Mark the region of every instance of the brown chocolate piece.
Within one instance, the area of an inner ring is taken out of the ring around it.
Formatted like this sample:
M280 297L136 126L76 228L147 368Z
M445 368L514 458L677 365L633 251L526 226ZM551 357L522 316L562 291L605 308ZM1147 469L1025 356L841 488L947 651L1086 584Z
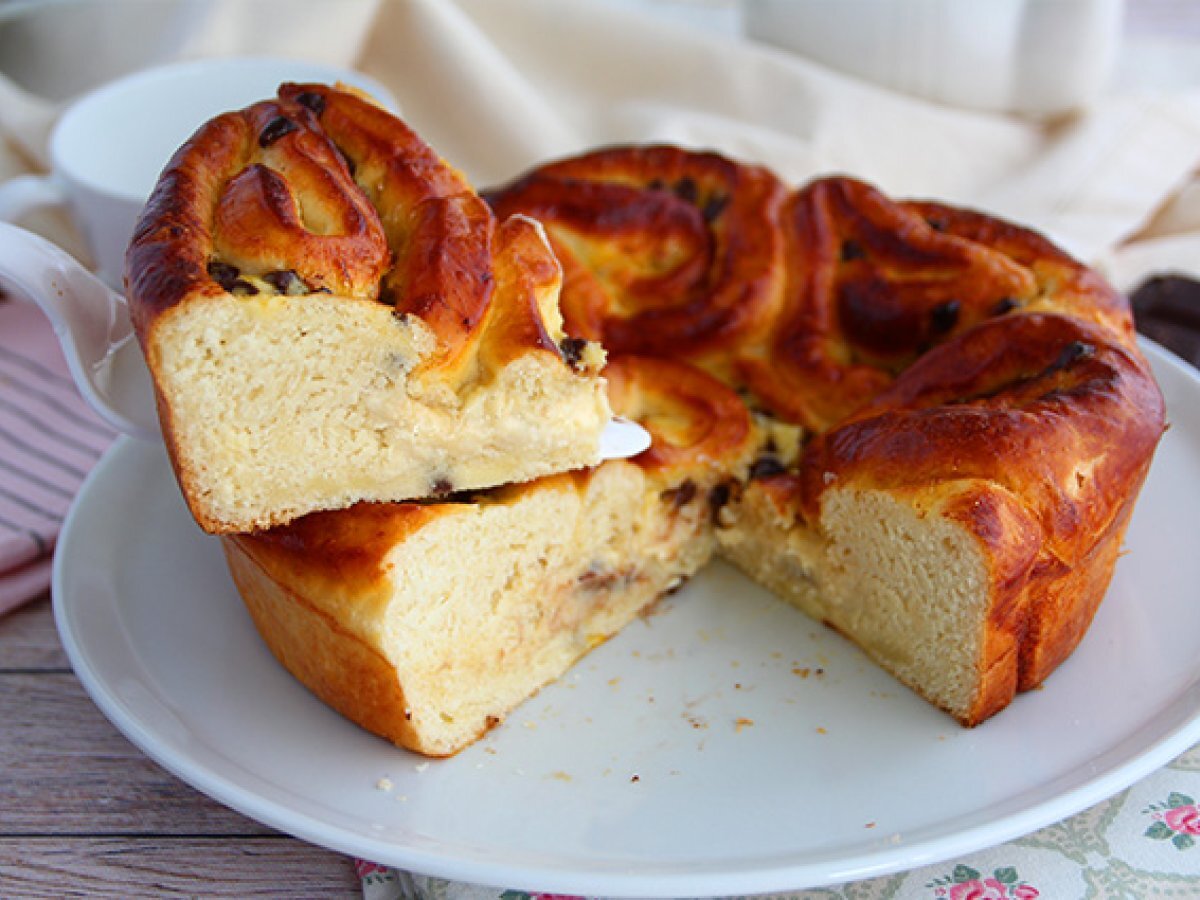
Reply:
M1138 331L1170 350L1193 365L1200 367L1200 281L1177 275L1160 275L1149 278L1133 291L1131 300L1135 322Z

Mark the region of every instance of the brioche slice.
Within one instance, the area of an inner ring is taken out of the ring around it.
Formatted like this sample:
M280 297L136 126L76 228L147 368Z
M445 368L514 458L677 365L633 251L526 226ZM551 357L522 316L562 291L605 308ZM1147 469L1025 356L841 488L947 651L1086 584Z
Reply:
M561 272L539 224L522 216L499 222L464 179L396 118L357 95L318 85L284 85L277 99L211 120L170 160L140 220L126 260L131 314L150 369L167 446L189 508L205 531L224 533L269 528L315 510L343 508L361 500L392 501L477 489L595 464L610 412L599 373L604 355L597 345L564 337L558 305Z
M435 757L454 754L500 721L511 710L703 565L714 552L713 512L728 495L730 473L745 472L754 439L749 417L736 395L697 370L681 363L623 358L608 366L614 407L649 428L655 443L637 458L440 502L357 505L344 511L316 513L262 534L225 536L222 542L233 578L263 638L281 663L325 702L365 728L407 748Z

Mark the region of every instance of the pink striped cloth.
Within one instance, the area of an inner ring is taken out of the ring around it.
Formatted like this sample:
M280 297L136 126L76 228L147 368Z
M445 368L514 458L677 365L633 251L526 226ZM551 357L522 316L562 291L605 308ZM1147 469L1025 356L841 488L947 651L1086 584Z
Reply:
M93 413L76 391L53 331L42 313L34 306L0 297L0 615L43 593L50 583L50 560L65 513L83 479L116 434Z

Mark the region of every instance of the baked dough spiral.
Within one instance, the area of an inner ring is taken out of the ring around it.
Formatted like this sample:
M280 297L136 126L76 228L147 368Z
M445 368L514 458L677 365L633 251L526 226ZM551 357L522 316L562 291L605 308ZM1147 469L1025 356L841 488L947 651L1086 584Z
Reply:
M772 319L780 300L783 244L778 219L786 192L781 182L764 168L737 164L712 153L692 153L673 146L609 148L546 166L508 186L484 193L499 215L527 214L543 222L562 265L567 286L562 305L566 328L573 335L599 341L611 352L707 359L720 369L729 345L759 334Z

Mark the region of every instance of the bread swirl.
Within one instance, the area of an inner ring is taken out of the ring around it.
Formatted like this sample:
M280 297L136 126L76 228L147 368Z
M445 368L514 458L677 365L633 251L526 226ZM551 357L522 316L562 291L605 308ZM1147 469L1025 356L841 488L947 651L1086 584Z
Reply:
M127 256L127 285L134 324L152 373L166 442L187 502L200 525L211 532L239 532L276 526L310 511L344 507L361 500L400 500L512 482L596 463L600 433L610 414L598 373L604 357L598 347L576 339L565 343L557 301L561 272L538 223L521 216L499 222L463 178L398 119L358 95L319 85L284 85L277 99L211 120L170 160L143 213Z
M729 363L729 348L765 334L782 298L782 236L778 221L787 190L773 174L760 167L737 164L714 153L691 153L671 146L609 148L547 165L509 185L485 195L499 215L528 214L545 224L570 286L562 299L567 332L601 342L609 351L685 358L722 372Z

